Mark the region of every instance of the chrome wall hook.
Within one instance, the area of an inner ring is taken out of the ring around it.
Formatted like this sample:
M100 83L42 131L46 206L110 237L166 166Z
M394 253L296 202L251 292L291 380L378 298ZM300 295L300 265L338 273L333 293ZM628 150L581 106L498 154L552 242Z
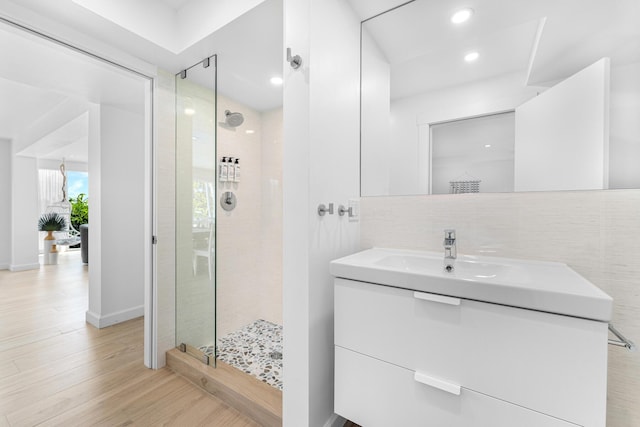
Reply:
M329 203L328 207L324 204L320 204L317 209L318 215L320 216L324 216L328 212L331 216L334 212L334 205L333 203Z
M354 216L352 207L347 208L346 209L344 205L339 205L338 212L338 213L340 216L344 216L347 212L348 213L348 217L352 217Z
M296 55L292 56L291 49L292 48L287 48L287 55L286 59L290 64L293 69L298 69L302 64L302 58L298 55Z

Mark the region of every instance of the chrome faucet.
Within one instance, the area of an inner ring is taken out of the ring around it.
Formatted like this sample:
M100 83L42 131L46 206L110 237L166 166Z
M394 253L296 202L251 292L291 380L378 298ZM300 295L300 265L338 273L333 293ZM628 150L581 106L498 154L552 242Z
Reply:
M444 239L443 244L445 250L444 259L444 268L446 272L452 272L454 269L454 265L457 255L455 230L451 229L445 229L444 231L445 235Z

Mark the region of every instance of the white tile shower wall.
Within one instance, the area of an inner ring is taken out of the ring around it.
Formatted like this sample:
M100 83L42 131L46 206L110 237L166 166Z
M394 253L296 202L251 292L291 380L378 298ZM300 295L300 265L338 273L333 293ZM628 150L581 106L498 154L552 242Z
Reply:
M640 190L608 190L602 191L547 192L384 197L362 198L361 203L361 248L386 247L442 251L443 228L456 228L459 253L533 259L564 262L614 298L613 323L634 342L640 342ZM607 426L616 427L640 425L640 359L636 354L617 347L609 347L608 403Z
M281 145L281 112L272 112L263 114L218 93L218 118L224 117L225 110L243 113L245 120L241 126L231 129L218 126L218 156L240 158L241 178L239 183L217 183L218 197L225 191L233 191L237 199L236 208L229 212L222 210L217 202L216 272L217 316L217 337L224 336L258 319L262 319L282 324L282 291L281 270L282 260L281 225L282 209L280 201L282 192L281 181L282 166Z
M281 108L262 112L262 133L261 137L262 155L261 191L262 198L261 221L261 247L260 262L261 280L260 297L264 305L264 318L282 326L282 165L283 117Z

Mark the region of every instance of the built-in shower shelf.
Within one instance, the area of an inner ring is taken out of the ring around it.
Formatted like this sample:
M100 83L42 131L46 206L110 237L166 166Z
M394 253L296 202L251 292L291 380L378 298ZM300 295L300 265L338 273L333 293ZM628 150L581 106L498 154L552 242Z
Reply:
M182 353L177 349L173 349L166 353L167 366L203 389L219 398L232 407L264 426L282 426L282 392L275 388L219 360L216 363L216 368L206 365L186 353Z

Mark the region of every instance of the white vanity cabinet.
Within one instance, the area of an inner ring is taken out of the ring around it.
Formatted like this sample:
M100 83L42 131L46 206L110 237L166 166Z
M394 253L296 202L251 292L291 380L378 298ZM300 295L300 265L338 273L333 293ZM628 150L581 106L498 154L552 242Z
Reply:
M534 427L557 426L605 427L607 352L607 326L606 322L403 288L340 278L335 278L335 412L365 427L412 426L529 426Z

